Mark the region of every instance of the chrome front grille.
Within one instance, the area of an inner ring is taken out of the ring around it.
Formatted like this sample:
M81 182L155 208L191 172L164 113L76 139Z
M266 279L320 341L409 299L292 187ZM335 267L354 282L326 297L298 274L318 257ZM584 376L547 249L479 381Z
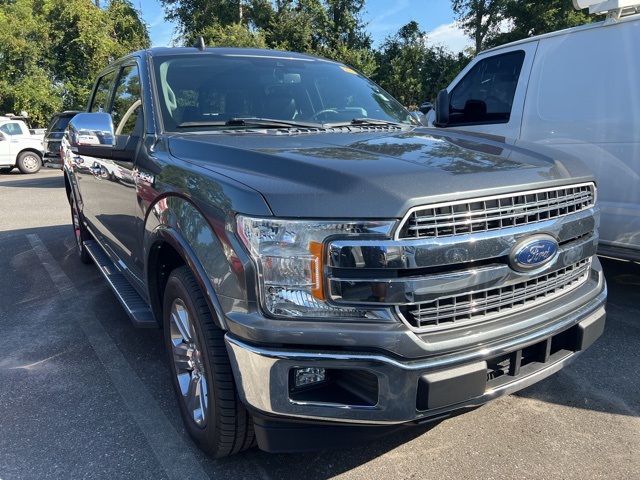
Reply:
M472 292L456 296L441 298L432 302L398 307L398 312L412 328L420 332L439 330L486 321L495 316L507 314L535 305L540 305L571 291L587 281L591 264L591 258L586 258L573 265L511 285Z
M531 224L559 218L593 207L595 203L595 186L591 183L556 188L528 191L505 195L491 196L468 200L451 202L412 209L404 220L399 232L398 239L406 239L438 238L478 233Z

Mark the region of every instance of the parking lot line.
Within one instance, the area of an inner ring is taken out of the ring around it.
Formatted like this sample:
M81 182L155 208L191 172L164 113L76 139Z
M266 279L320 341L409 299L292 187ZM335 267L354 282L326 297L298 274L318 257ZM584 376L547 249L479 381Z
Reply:
M82 330L129 410L153 451L157 459L169 478L182 479L209 478L196 457L162 412L157 403L101 324L91 311L87 310L72 315ZM36 234L28 234L26 237L51 278L61 296L75 296L79 294L71 281Z

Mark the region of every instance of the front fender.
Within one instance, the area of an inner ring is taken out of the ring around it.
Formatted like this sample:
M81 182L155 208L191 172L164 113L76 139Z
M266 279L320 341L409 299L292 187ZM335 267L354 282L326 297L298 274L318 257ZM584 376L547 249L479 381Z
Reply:
M212 311L216 313L218 325L222 330L227 330L225 312L240 308L248 310L246 276L244 270L245 259L240 259L232 246L234 242L229 236L224 222L212 216L207 216L186 198L178 196L168 196L157 201L150 210L146 220L144 244L147 260L145 267L145 274L148 281L152 304L157 319L162 317L156 309L161 308L161 301L163 286L157 279L161 277L165 266L158 264L164 260L160 251L164 244L170 245L193 271L207 300ZM168 276L168 271L163 273Z

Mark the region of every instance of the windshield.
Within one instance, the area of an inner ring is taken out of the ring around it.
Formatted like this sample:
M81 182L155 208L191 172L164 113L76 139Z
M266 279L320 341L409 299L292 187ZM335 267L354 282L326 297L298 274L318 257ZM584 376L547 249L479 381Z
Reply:
M399 103L377 85L347 66L318 59L282 58L264 55L226 55L205 53L156 57L154 66L164 128L168 131L185 131L218 128L252 128L270 125L265 120L280 120L272 125L278 128L290 126L319 126L354 122L360 125L370 122L386 122L414 125L416 121Z

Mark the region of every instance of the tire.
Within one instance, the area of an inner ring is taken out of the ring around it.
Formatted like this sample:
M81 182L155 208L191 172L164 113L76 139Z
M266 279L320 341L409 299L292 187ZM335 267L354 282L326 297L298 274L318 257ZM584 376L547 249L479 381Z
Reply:
M199 448L215 458L226 457L256 445L252 418L238 396L224 341L224 332L218 328L202 292L189 266L183 266L173 271L169 277L165 290L163 305L163 328L173 386L186 430Z
M92 238L82 221L82 217L75 200L71 194L70 202L72 225L77 252L81 262L84 264L89 264L93 263L93 260L86 249L84 242Z
M17 160L17 165L20 171L25 174L32 174L37 173L40 169L42 165L42 161L39 155L33 152L27 151L19 154Z

